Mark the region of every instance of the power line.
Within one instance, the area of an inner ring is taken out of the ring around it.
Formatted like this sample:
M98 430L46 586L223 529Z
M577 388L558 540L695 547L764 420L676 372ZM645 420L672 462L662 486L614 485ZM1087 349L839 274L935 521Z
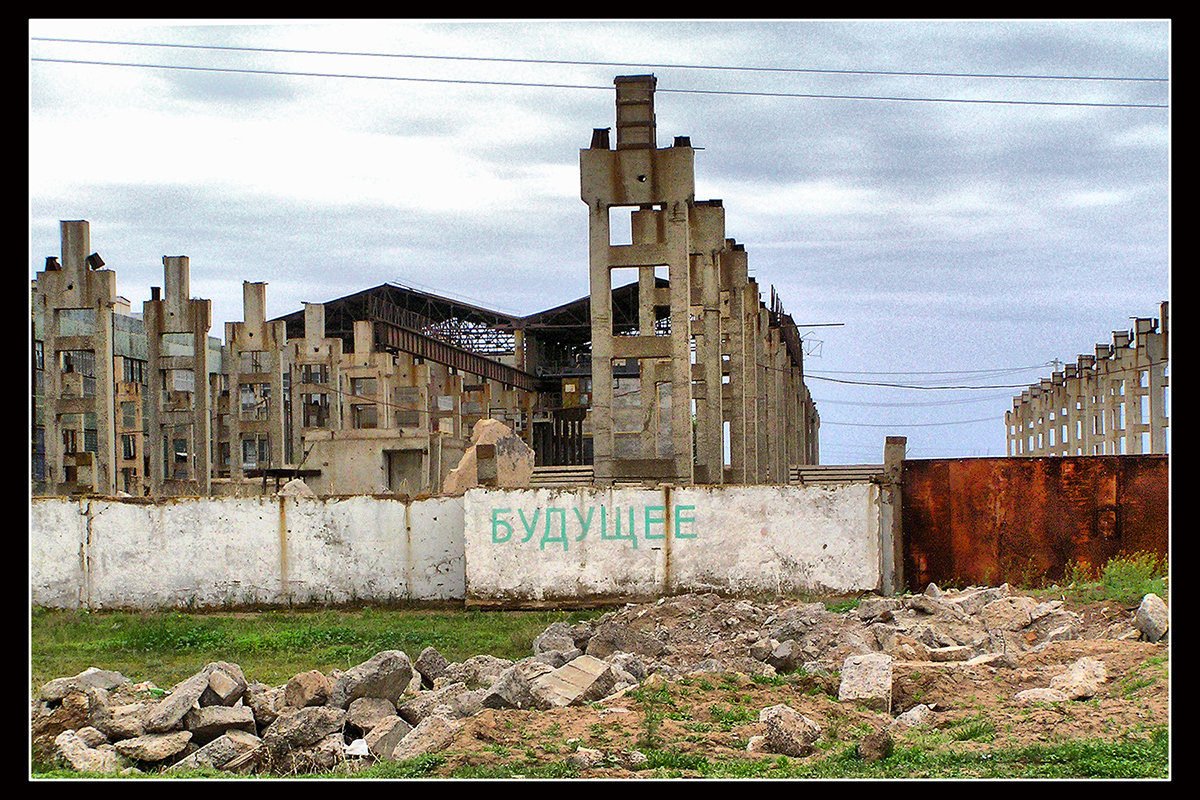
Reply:
M941 386L917 385L836 379L807 373L804 378L843 384L919 390L964 390L987 389L1024 389L1030 387L1028 383L1012 385L947 385Z
M926 407L963 404L984 402L1001 399L1012 400L1012 394L1002 394L951 400L914 402L882 403L860 402L814 398L814 402L820 405L846 405L866 407Z
M369 75L346 73L305 72L222 67L209 67L33 57L34 62L192 71L299 77L314 77L466 85L593 90L611 91L613 87L573 84L521 82ZM825 99L1006 105L1148 109L1168 109L1169 105L1161 104L1111 103L1064 101L1000 100L996 99L850 95L727 90L673 89L658 88L659 93L694 94L801 99Z
M919 371L860 371L838 370L822 370L827 374L878 375L931 375L986 374L1002 374L1035 369L1040 369L1047 366L1052 366L1055 362L1044 362L1039 364L1017 367L1008 367L980 370Z
M884 428L901 429L923 427L934 427L998 421L1004 417L987 417L975 419L928 423L853 423L821 420L819 424L823 427L827 425L850 427Z
M46 37L30 37L35 41L149 47L291 54L467 61L579 66L640 67L663 69L687 69L717 71L738 71L806 74L838 74L913 77L938 77L1000 79L1129 82L1166 82L1170 78L1158 77L1093 76L1073 76L1038 74L962 73L923 71L895 71L856 69L832 69L660 63L538 59L507 57L461 56L276 48L138 42Z

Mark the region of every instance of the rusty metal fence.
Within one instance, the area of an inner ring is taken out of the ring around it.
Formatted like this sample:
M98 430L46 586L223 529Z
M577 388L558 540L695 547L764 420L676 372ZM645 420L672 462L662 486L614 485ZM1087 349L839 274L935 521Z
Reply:
M1003 582L1032 586L1062 578L1069 564L1085 564L1097 568L1116 555L1145 551L1165 556L1168 550L1168 455L1136 455L1128 456L1024 457L903 461L902 474L903 581L910 591L922 591L930 581L942 585L996 585Z

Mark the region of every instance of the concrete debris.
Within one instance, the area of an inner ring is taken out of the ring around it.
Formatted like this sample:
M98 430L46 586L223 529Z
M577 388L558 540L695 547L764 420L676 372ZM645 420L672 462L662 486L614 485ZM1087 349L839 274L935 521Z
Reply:
M892 754L894 747L894 740L887 730L877 730L868 734L858 743L857 750L859 757L863 760L869 762L876 762L886 759Z
M893 722L893 726L903 728L932 727L935 719L935 713L930 706L923 704L918 704L897 716Z
M1059 690L1072 700L1090 698L1095 694L1101 684L1107 680L1107 672L1104 662L1084 656L1069 666L1066 672L1052 678L1049 688Z
M298 708L325 705L330 696L331 686L329 678L317 670L312 670L294 675L285 685L283 703L287 707Z
M1167 605L1158 595L1151 593L1144 596L1135 614L1134 621L1135 626L1148 641L1157 642L1165 636L1169 628L1169 611Z
M786 705L776 705L764 709L760 712L759 721L764 727L765 732L762 744L764 751L794 757L803 757L813 752L815 743L820 738L821 728L817 723Z
M859 741L859 756L872 761L889 757L893 733L935 724L937 714L900 686L904 670L1009 670L1018 682L1044 684L1016 693L1014 704L1061 703L1095 696L1109 677L1103 661L1079 657L1056 674L1028 670L1030 658L1046 665L1051 646L1062 648L1083 635L1086 619L1054 600L1039 602L1004 586L946 590L931 586L922 594L893 598L865 597L845 611L829 611L822 603L753 602L692 593L624 607L579 624L553 623L534 639L531 655L516 662L485 654L452 663L430 646L413 661L402 651L386 650L343 672L304 671L277 687L247 680L238 664L214 661L164 693L147 683L135 684L120 673L95 668L42 685L31 703L31 729L35 753L78 771L90 773L208 769L237 774L283 775L335 769L356 769L379 760L399 760L448 748L469 719L492 709L547 710L594 703L601 708L635 687L653 689L688 676L726 672L749 677L802 672L839 699L889 717ZM758 734L749 737L748 752L802 757L813 754L822 727L785 704L760 710ZM1167 631L1166 604L1147 594L1132 624L1146 640L1160 641ZM635 752L602 753L578 746L568 757L585 769L643 763L646 756ZM1112 626L1106 618L1089 624L1122 639L1130 626ZM891 721L893 698L910 706Z
M885 654L848 656L843 665L838 693L838 702L854 702L890 714L892 697L892 656Z
M472 430L470 445L455 468L447 474L442 487L442 493L448 495L460 495L470 488L478 486L493 486L511 488L529 487L535 459L534 450L507 426L495 419L485 418L476 422Z
M283 496L310 497L316 497L315 492L302 480L298 478L293 478L283 485L278 491L278 495Z
M409 686L414 674L411 662L406 654L397 650L381 651L367 661L350 669L335 679L328 695L328 704L345 710L354 699L361 697L380 697L396 702Z
M1014 697L1015 702L1022 704L1046 703L1065 702L1069 700L1066 694L1057 689L1043 687L1041 688L1031 688L1017 693Z

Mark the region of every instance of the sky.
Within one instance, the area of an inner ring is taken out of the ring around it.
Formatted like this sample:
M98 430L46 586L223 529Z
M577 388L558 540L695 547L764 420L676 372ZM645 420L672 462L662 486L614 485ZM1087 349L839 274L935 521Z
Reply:
M1005 456L1004 414L1020 391L1144 317L1159 318L1159 303L1170 299L1170 20L244 20L30 19L29 24L29 279L60 253L59 220L89 220L91 242L136 312L163 281L162 256L188 256L191 296L212 300L214 336L242 317L242 281L264 281L269 318L390 281L520 316L574 300L588 293L587 209L579 196L579 150L589 146L592 129L615 126L615 76L654 73L658 145L689 135L695 152L696 200L722 199L728 236L743 245L766 302L773 285L804 336L806 382L819 411L821 463L881 463L885 436L906 436L910 459Z

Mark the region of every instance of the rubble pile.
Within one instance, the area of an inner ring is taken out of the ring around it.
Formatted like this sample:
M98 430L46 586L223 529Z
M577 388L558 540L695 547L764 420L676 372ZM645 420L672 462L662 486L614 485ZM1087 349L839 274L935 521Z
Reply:
M894 686L893 665L1014 667L1021 654L1038 653L1054 643L1084 638L1162 641L1167 633L1166 605L1149 594L1136 614L1125 614L1100 629L1059 600L1040 601L1002 586L943 592L931 584L925 593L892 598L868 596L838 612L823 605L782 600L762 603L707 594L686 594L622 607L585 623L553 623L534 639L531 656L515 662L485 654L451 663L431 646L412 659L400 650L383 651L347 671L297 673L285 685L271 686L247 679L239 665L217 660L167 691L97 667L41 686L30 706L34 752L81 773L163 772L207 768L238 774L284 775L357 769L380 760L403 760L447 748L468 720L490 709L544 710L609 702L645 682L660 683L699 673L733 672L766 676L801 671L835 680L837 701L870 709L891 720L891 728L930 725L934 710L923 704L905 702ZM821 733L820 724L784 704L761 709L758 734L750 739L748 751L797 756L809 755ZM1042 687L1022 690L1012 703L1065 702L1091 697L1108 678L1103 660L1080 658ZM892 741L886 728L859 743L861 758L887 758ZM602 757L582 747L571 757L581 763ZM636 763L640 753L621 754Z

